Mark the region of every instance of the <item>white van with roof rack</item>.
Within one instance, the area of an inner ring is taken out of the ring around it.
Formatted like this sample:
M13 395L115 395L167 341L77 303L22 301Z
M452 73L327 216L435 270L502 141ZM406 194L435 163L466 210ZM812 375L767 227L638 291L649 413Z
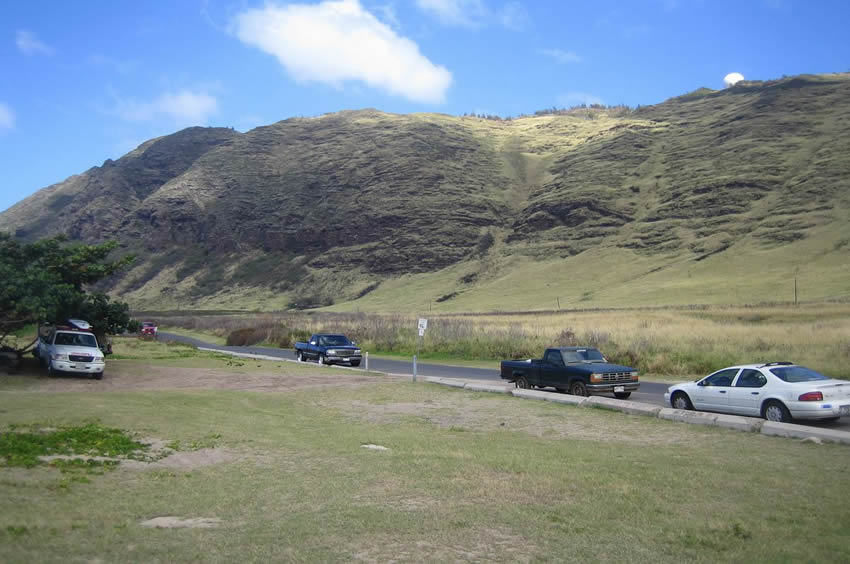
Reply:
M104 354L99 346L90 324L83 320L75 319L69 319L65 325L49 326L40 327L38 343L34 353L40 360L50 376L63 372L86 374L95 379L102 379L105 366Z

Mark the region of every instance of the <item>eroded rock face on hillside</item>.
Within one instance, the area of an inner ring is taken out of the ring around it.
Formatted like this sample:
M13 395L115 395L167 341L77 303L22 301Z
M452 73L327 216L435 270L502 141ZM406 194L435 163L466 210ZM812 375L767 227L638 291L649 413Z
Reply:
M351 271L374 283L392 276L435 271L494 252L502 256L567 257L602 246L644 254L666 253L698 260L727 250L745 237L767 249L802 239L835 220L849 207L850 169L845 156L850 153L850 78L843 74L759 83L743 83L722 91L701 90L656 105L615 114L590 110L501 121L421 114L402 116L367 110L288 120L242 133L223 128L191 128L147 142L129 154L42 190L1 214L0 227L28 240L61 233L88 243L117 239L126 251L139 254L138 266L118 283L123 291L140 291L162 271L200 296L215 293L228 284L273 285L282 292L316 287L319 280L351 299L363 288L345 285Z

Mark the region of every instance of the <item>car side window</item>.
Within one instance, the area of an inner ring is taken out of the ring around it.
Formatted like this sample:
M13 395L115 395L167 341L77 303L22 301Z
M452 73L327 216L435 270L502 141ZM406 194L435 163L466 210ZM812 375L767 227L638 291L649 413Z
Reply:
M723 387L729 387L740 369L734 368L736 369L725 369L713 374L702 381L700 385L704 386Z
M752 369L743 369L739 377L735 387L759 388L767 384L767 379L760 371Z
M556 365L559 365L563 363L560 351L556 351L552 350L547 352L544 358L545 362Z

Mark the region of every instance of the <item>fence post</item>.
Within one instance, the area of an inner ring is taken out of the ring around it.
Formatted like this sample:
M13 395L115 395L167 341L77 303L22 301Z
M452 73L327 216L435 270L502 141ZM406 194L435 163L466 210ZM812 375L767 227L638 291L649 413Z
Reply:
M366 352L365 353L365 371L368 372L369 372L369 355L368 351Z

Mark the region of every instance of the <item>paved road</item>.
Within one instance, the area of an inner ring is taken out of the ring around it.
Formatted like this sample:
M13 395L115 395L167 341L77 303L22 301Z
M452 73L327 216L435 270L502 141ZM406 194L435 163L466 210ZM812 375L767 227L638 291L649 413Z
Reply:
M417 376L422 377L431 376L484 381L501 382L500 374L496 370L425 363L417 363ZM294 350L266 347L244 347L212 345L194 338L165 332L159 332L159 339L175 341L211 349L233 352L262 355L291 360L295 358ZM664 405L663 395L668 385L650 382L642 382L639 391L632 393L631 400L658 405ZM370 370L394 374L413 375L413 362L409 361L369 358L369 365ZM360 370L365 368L362 364Z
M498 382L502 381L497 370L424 363L417 363L417 373L419 377L434 376L470 380L468 379ZM234 352L261 355L294 360L294 350L266 347L245 347L213 345L190 337L160 331L158 339L175 341L211 349ZM666 384L642 381L639 391L632 393L630 400L667 407L662 396L669 386ZM413 375L412 361L369 358L369 370L395 374ZM820 427L850 431L850 417L843 417L836 423L808 422L804 423ZM362 364L360 370L365 368Z

